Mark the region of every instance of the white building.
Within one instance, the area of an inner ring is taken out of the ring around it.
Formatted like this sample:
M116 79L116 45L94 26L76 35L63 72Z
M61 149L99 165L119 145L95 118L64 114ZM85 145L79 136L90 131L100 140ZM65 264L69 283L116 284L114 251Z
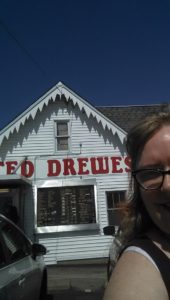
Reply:
M54 264L61 261L80 259L107 257L110 238L103 235L103 228L110 223L118 224L116 205L124 197L124 193L128 187L129 161L125 149L124 140L126 132L91 105L63 84L59 83L39 99L0 132L0 185L1 189L0 198L0 209L4 214L11 204L17 208L20 219L19 224L32 240L42 242L47 248L48 252L45 258L47 264Z

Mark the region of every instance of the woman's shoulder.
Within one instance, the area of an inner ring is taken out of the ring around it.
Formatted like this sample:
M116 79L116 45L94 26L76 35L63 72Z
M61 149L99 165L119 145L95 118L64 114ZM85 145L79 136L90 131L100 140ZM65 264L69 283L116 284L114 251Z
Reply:
M147 250L135 245L131 245L131 246L126 247L124 251L127 252L127 251L139 253L146 257L147 259L151 261L154 266L158 269L158 267L155 262L153 258L152 257L151 253L149 253L146 251Z
M133 252L124 252L121 256L114 270L107 287L105 294L104 300L109 300L114 299L121 300L125 299L127 300L146 299L155 300L160 299L164 300L164 299L168 300L169 298L163 281L159 272L151 262L144 256L139 253Z

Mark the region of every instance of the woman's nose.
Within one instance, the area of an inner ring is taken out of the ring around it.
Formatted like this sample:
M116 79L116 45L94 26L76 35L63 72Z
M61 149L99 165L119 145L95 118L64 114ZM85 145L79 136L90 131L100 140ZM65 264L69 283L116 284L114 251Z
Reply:
M163 182L162 186L162 190L170 190L170 174L166 174L165 173Z

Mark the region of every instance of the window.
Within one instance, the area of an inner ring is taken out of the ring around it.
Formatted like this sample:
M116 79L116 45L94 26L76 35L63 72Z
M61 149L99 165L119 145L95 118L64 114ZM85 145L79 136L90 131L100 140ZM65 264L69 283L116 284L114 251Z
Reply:
M6 247L6 255L7 253L9 263L13 262L26 256L30 254L31 252L31 246L29 242L26 239L15 227L10 224L5 222L6 221L2 221L1 224L1 233L5 247Z
M106 192L107 202L108 217L108 221L109 225L112 225L119 226L121 219L121 209L120 204L124 202L125 200L125 191L113 191L109 192Z
M3 245L1 239L0 240L0 268L4 267L6 263L6 258L4 254L5 254L4 251Z
M52 226L65 225L92 224L96 223L95 201L94 190L94 185L81 185L77 186L56 187L44 188L37 188L37 227Z
M59 151L68 151L69 149L69 122L67 121L58 121L54 123L56 124L56 126L55 130L56 134L56 150Z

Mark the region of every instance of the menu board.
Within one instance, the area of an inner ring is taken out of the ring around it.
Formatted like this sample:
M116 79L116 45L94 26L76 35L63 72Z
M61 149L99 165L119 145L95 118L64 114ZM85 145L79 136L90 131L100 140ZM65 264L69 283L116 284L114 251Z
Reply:
M95 203L94 194L94 185L82 186L60 187L38 188L37 193L37 227L65 225L84 224L96 223Z

